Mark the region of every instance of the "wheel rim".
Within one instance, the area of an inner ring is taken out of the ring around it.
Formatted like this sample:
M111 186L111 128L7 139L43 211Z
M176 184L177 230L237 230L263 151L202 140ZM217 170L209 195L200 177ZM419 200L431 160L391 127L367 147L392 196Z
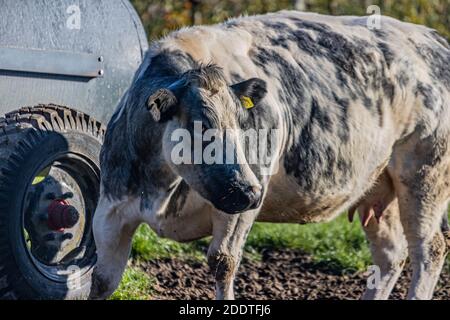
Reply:
M22 239L28 254L39 271L46 277L54 281L66 283L69 277L79 278L91 270L96 258L94 242L91 223L97 202L99 179L99 167L88 159L78 154L63 152L52 157L38 167L30 180L22 202ZM61 221L57 219L50 219L71 210L77 212L77 219L66 225L60 225L50 222Z

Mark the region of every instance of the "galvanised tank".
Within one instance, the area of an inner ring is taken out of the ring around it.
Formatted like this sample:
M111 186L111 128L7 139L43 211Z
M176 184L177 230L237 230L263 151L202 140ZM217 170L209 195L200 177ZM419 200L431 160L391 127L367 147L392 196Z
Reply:
M124 0L60 0L56 1L32 0L0 0L0 115L24 106L53 103L76 109L92 116L103 123L106 123L119 99L128 86L148 47L146 35L138 16L130 3Z

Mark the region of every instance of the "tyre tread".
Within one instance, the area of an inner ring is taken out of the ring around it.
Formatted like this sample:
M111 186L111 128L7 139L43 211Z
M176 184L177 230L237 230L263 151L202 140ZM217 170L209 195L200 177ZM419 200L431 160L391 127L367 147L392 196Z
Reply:
M9 195L12 191L10 186L14 184L15 175L28 151L35 147L42 136L51 132L81 131L94 137L102 143L106 127L90 116L78 111L63 106L52 104L41 104L33 107L25 107L7 113L4 117L0 117L0 299L18 299L22 298L19 291L15 289L21 287L33 291L27 287L26 279L17 273L17 269L14 264L10 247L8 243L7 217L3 217L7 212L6 204L8 203Z

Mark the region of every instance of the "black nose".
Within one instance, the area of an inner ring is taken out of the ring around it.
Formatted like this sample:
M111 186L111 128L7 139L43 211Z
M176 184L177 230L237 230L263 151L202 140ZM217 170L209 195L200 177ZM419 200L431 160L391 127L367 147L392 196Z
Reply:
M262 187L258 185L236 188L225 196L215 203L216 208L229 214L235 214L243 212L247 210L254 209L260 205L262 196Z

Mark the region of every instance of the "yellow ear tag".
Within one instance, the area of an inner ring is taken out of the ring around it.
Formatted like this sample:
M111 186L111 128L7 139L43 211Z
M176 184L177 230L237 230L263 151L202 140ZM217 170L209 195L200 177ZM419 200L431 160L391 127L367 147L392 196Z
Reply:
M254 104L251 98L247 96L241 96L241 98L240 100L242 104L246 109L250 109L254 107Z

